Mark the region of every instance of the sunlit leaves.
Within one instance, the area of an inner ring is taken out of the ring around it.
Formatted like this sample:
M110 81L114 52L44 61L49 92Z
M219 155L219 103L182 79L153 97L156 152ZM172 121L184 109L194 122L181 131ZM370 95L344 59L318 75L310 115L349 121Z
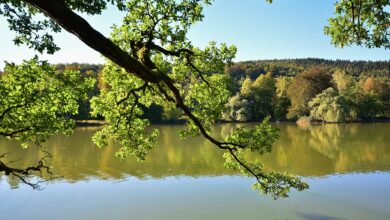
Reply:
M309 188L309 184L302 182L302 180L301 179L295 176L284 173L271 172L269 173L265 173L265 176L260 180L262 181L258 182L253 185L253 189L263 193L272 195L274 199L276 199L282 197L288 197L291 190L293 188L298 189L296 190L301 191Z
M370 48L377 47L383 47L389 49L390 47L390 15L389 13L390 1L386 0L341 0L335 3L335 17L329 19L329 25L324 28L324 32L332 37L332 44L340 47L344 47L353 44L365 46Z
M39 10L26 3L25 1L19 0L0 0L0 16L5 17L9 25L9 29L16 33L14 40L15 45L19 45L24 44L33 49L41 53L45 53L52 54L56 52L60 49L54 41L53 34L61 31L60 25L53 20L41 14L39 16ZM64 1L58 1L58 4L62 3L73 10L84 13L91 14L100 14L105 8L106 10L108 4L116 5L119 10L124 10L124 0L66 0Z
M200 80L198 81L195 80L190 83L188 90L185 97L185 101L186 105L192 109L192 113L198 118L199 118L205 128L210 131L212 125L218 120L222 117L222 112L224 112L226 108L226 104L230 94L226 87L226 76L220 74L206 77L207 83ZM183 131L181 134L184 136L191 135L191 136L200 134L199 128L195 124L190 121L188 124L188 130Z
M58 72L46 62L39 62L37 58L28 61L24 61L22 65L8 64L6 65L4 74L0 75L0 135L19 140L23 142L22 146L26 147L31 142L45 142L49 136L56 134L69 134L73 131L74 121L69 117L78 113L78 100L87 98L87 91L93 87L95 80L87 78L82 79L78 71L70 71Z
M0 16L4 16L7 20L9 25L10 30L15 31L16 35L13 42L17 45L26 44L28 47L40 52L41 53L46 52L52 54L60 49L54 42L52 34L50 32L60 32L60 26L52 20L44 19L38 19L34 16L37 14L37 10L29 6L22 1L14 0L0 0Z
M188 41L186 35L191 25L196 22L201 21L203 17L202 10L204 5L210 4L211 1L207 0L185 0L181 1L171 0L128 0L125 5L126 11L128 11L127 15L123 18L123 25L114 27L114 31L112 35L113 40L124 49L126 50L130 49L130 41L135 42L147 42L155 39L160 41L158 43L164 46L168 45L175 47L184 46ZM128 39L128 41L124 41L120 39Z
M99 96L93 98L91 102L92 112L94 116L100 115L104 117L107 123L105 127L94 135L93 139L96 144L101 147L107 145L110 140L118 142L121 146L116 155L120 157L125 157L131 155L135 156L138 160L144 160L147 153L153 149L158 134L157 130L148 132L144 129L150 124L148 120L141 118L143 112L141 106L149 106L153 101L153 97L150 92L142 81L127 73L122 69L111 63L106 65L103 71L103 77L107 83L108 89L102 90Z
M271 152L272 144L279 136L277 132L279 131L276 128L269 124L269 117L267 117L263 122L253 128L249 128L245 127L236 129L233 133L226 138L226 142L236 143L243 146L247 146L246 149L252 152L256 152L262 154L267 152Z

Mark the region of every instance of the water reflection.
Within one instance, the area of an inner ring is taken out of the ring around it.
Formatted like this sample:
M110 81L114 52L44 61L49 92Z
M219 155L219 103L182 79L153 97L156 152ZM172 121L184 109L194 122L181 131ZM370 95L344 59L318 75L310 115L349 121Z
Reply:
M390 128L389 124L344 124L340 125L334 124L312 126L306 129L301 129L293 125L281 126L282 134L286 135L276 145L274 154L267 157L267 163L275 170L286 170L293 173L304 176L317 176L330 175L336 173L365 172L378 171L386 171L390 169L390 138L387 134ZM283 165L288 161L288 165ZM283 161L279 162L282 157Z
M54 157L50 161L55 180L62 180L73 182L92 178L105 179L121 179L128 176L133 176L139 178L160 178L170 176L190 176L194 177L207 176L233 175L238 174L223 166L222 152L202 138L196 138L181 140L176 133L183 126L157 126L160 130L160 137L157 148L147 158L145 162L140 163L131 158L123 160L118 159L114 155L117 148L114 144L100 149L93 145L91 137L97 128L80 128L70 137L57 136L45 144ZM302 176L318 177L340 173L383 171L390 171L390 138L387 134L390 129L390 124L346 124L340 125L334 124L318 125L303 129L293 124L277 124L281 137L274 145L273 151L262 158L266 169L277 171L285 171ZM0 143L0 153L8 151L7 160L18 160L11 165L25 167L33 164L44 155L35 148L23 149L17 143L2 139ZM235 127L241 125L227 124L215 126L215 136L225 136ZM17 181L12 178L8 178L10 185L17 186ZM46 180L54 177L45 175Z

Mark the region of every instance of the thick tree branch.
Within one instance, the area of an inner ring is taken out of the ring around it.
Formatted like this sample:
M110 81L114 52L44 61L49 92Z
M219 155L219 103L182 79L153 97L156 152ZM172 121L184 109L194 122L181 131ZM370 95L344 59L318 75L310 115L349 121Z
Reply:
M185 53L189 55L194 55L194 52L188 49L183 48L176 51L173 51L167 50L164 48L151 42L149 45L150 49L158 51L164 54L164 55L173 56L179 57L182 53Z
M147 82L152 82L154 83L159 81L159 75L132 57L126 52L120 48L107 38L90 26L88 22L65 5L64 1L58 0L23 0L26 2L42 11L47 16L54 20L62 27L69 32L77 36L80 40L112 61L130 73Z
M21 129L9 132L0 132L0 136L10 137L14 137L16 134L21 133L28 131L32 130L30 129L32 128L24 128L22 129Z
M158 51L164 54L164 55L171 56L180 57L181 54L185 54L185 58L188 66L190 67L197 72L202 81L206 83L209 87L210 86L209 82L204 78L203 72L198 69L191 61L190 58L196 54L192 51L192 50L184 48L180 49L176 51L167 50L164 48L151 42L150 45L150 49Z

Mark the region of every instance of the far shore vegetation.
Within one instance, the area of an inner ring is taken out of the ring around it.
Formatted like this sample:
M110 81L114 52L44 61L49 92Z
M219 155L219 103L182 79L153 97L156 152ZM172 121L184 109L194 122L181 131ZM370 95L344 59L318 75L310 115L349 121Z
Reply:
M303 123L317 122L324 123L357 122L388 121L390 117L390 61L361 61L329 60L309 58L303 59L269 60L238 62L226 68L225 73L231 79L227 82L230 93L230 98L220 122L244 122L259 121L270 115L272 121L287 121ZM102 65L74 63L70 64L56 64L57 71L72 70L80 71L83 77L90 77L96 80L95 87L88 92L90 98L99 94L99 92L107 86L101 74ZM176 124L185 122L180 112L166 106L152 105L148 108L144 107L144 117L156 124ZM77 120L79 126L103 125L102 118L90 116L90 110L89 99L80 102L79 113L73 117Z

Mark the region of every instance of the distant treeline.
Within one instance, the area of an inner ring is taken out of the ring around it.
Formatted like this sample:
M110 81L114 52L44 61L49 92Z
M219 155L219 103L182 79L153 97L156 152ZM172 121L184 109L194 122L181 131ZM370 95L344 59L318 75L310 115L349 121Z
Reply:
M314 59L303 59L269 60L238 62L227 68L225 72L232 79L228 85L231 95L224 114L221 119L227 121L249 121L260 120L268 115L274 120L295 120L303 117L313 121L336 122L361 121L369 121L390 116L390 61L354 61ZM89 94L90 98L98 93L105 86L101 74L102 65L71 63L73 64L56 64L57 71L70 70L78 70L84 77L92 77L97 80L94 89ZM153 106L144 109L144 117L149 119L153 122L174 122L181 121L181 113L173 109L166 109L164 106ZM75 118L81 120L102 118L93 118L89 115L90 110L89 101L80 101L79 113Z
M355 77L371 76L378 77L390 77L390 61L360 61L338 60L331 60L312 58L308 58L304 59L293 59L271 60L248 61L235 63L234 65L227 69L227 73L236 80L248 77L252 79L256 79L260 75L271 71L274 77L283 76L295 76L300 73L311 68L316 67L323 68L329 70L341 69Z

